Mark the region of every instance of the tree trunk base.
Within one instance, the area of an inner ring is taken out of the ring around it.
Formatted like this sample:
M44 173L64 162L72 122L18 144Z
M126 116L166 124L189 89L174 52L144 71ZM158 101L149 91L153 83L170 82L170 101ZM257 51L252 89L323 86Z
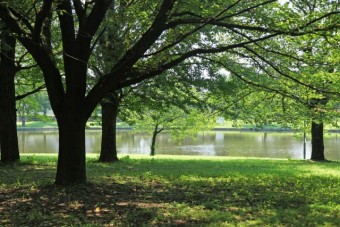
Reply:
M86 170L85 165L86 165L85 142L85 123L81 122L79 123L74 120L72 121L62 121L62 124L59 123L59 150L57 171L55 184L64 186L82 184L86 184Z
M322 122L320 123L312 122L312 127L311 131L312 137L312 147L311 160L316 161L325 161L324 150L323 128L323 124Z
M111 163L119 161L119 158L117 156L113 155L111 156L100 156L98 161L101 162L107 163Z
M118 161L116 141L116 120L118 113L118 109L119 103L117 98L115 101L107 102L102 102L100 103L102 108L102 136L100 156L98 161L107 163L114 162Z

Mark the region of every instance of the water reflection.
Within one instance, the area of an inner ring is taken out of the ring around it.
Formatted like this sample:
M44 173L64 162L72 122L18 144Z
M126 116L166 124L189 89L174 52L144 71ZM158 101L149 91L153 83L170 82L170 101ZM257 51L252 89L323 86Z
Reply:
M187 138L179 143L172 141L167 133L163 133L158 136L156 150L156 154L200 155L221 156L265 157L278 158L286 158L303 159L303 139L295 137L292 133L258 132L229 132L217 131L215 132L206 132L198 133L195 139ZM58 153L58 132L54 131L47 132L18 132L20 153ZM131 131L126 131L122 130L117 132L117 145L119 153L124 154L149 154L151 141L151 136L145 133L138 133ZM340 153L338 148L340 144L340 140L337 134L328 134L325 138L325 154L327 159L332 160L340 160ZM86 133L86 148L88 153L98 153L100 149L101 137L101 132L93 130ZM309 139L307 142L307 159L310 155L311 145Z

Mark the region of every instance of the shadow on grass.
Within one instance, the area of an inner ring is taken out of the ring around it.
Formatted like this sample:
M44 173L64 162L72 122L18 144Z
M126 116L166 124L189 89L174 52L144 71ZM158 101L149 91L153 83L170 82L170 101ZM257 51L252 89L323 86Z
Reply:
M9 226L57 226L82 225L86 224L99 226L106 225L120 226L165 225L249 225L317 226L321 225L338 226L340 218L340 178L332 175L314 175L309 173L308 168L317 168L320 164L308 163L296 161L287 162L277 161L250 161L244 160L225 162L165 160L130 160L126 159L114 164L102 164L94 162L88 162L89 183L85 185L80 185L64 188L51 185L54 176L55 168L50 165L28 164L18 165L10 169L0 165L0 212L2 217L0 225ZM330 166L322 164L322 169ZM336 164L331 169L337 168Z

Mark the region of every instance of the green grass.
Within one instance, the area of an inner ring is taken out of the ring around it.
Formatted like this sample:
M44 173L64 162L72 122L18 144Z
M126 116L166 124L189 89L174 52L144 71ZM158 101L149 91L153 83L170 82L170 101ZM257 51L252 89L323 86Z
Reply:
M26 128L56 128L57 126L57 122L53 121L49 121L45 122L41 121L29 121L27 122L26 123L25 129ZM19 128L23 128L21 122L17 122L17 127Z
M111 226L232 226L340 226L340 162L316 162L291 160L203 157L175 156L157 156L153 158L139 155L121 157L121 161L113 164L104 164L96 162L96 155L88 156L87 166L88 184L63 188L52 185L55 173L56 155L22 155L22 162L9 166L0 164L0 226Z

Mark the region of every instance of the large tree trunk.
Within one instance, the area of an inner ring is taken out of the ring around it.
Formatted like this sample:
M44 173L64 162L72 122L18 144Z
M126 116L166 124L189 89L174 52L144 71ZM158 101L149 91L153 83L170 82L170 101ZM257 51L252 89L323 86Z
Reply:
M17 134L16 121L15 91L15 87L14 78L16 73L15 64L15 45L16 41L15 38L8 36L4 36L1 40L0 63L0 130L1 162L14 162L20 160Z
M119 103L118 98L117 100L109 101L104 101L100 103L102 110L102 133L101 150L99 160L99 162L113 162L118 161L116 141L116 121L119 109Z
M70 111L65 114L57 119L58 123L59 131L59 152L57 170L56 179L55 183L58 185L66 185L81 184L86 183L86 172L85 165L86 161L85 146L85 129L86 121L82 120L81 116L76 113L78 112Z
M324 151L323 129L323 123L317 123L313 121L312 124L311 130L312 138L312 147L311 160L319 161L323 161L325 160Z

